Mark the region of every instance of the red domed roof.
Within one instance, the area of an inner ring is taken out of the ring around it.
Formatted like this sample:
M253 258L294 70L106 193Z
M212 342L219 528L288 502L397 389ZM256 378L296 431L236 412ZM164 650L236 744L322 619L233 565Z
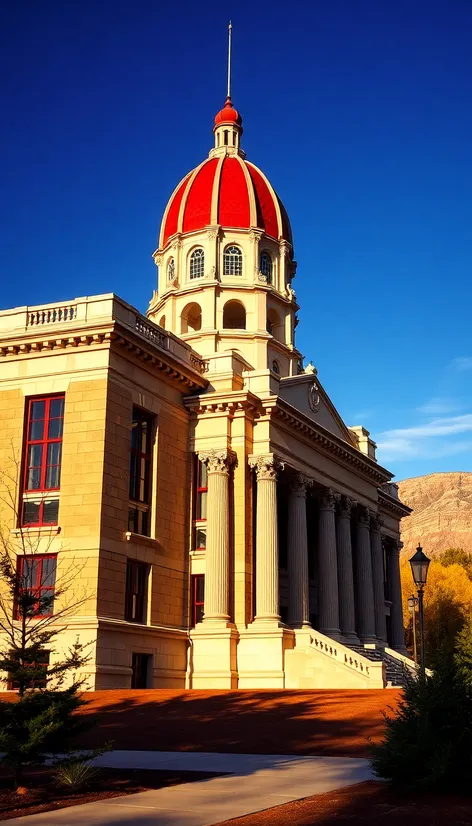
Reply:
M283 239L292 244L291 229L286 211L264 174L253 164L245 160L238 154L225 154L207 159L180 182L170 199L162 220L159 248L164 248L171 236L178 232L183 233L199 230L209 225L219 224L226 228L259 228L275 239ZM238 113L231 107L222 110L216 117L227 111L239 117Z
M242 118L238 111L234 108L230 97L228 95L224 107L216 114L214 122L215 127L225 123L235 123L242 127Z

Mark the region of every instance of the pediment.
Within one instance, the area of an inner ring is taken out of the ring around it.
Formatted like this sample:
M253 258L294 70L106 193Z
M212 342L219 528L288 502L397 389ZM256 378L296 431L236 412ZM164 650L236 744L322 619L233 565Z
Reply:
M279 396L297 410L339 438L355 446L353 436L349 429L344 423L330 399L324 390L316 374L302 374L296 376L280 379Z

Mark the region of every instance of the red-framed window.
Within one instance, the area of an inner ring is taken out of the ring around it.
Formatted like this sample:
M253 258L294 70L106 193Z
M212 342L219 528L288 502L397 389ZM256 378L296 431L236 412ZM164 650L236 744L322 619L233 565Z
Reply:
M17 575L18 591L14 611L14 617L18 620L24 615L37 618L52 616L54 612L54 603L56 582L57 554L34 554L17 557Z
M142 535L151 536L151 522L150 518L151 504L151 491L152 447L154 416L134 406L132 416L132 424L130 450L130 462L129 495L130 502L128 510L128 530Z
M147 564L133 560L127 560L126 582L125 603L125 620L130 622L145 623L145 618L148 574L149 569Z
M204 550L206 547L206 537L207 529L206 525L207 511L207 499L208 489L207 466L196 455L195 460L194 477L195 481L194 490L194 507L193 536L194 534L193 547L194 550Z
M204 580L205 578L203 574L191 575L191 627L195 627L196 624L202 621L204 613Z
M40 688L46 688L47 684L47 672L50 660L50 651L46 651L41 654L42 659L38 662L35 661L25 664L28 668L34 669L36 677L32 678L28 686L29 689ZM8 680L7 689L10 691L19 690L19 683L11 679Z
M21 515L21 525L26 526L58 525L59 492L60 487L65 395L55 395L28 399L27 408L22 510Z

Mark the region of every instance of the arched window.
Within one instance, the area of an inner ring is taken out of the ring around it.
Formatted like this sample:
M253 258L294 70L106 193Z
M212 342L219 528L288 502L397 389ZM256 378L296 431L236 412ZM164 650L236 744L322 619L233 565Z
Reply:
M204 259L204 250L201 248L196 248L192 253L190 257L190 272L189 270L190 279L195 279L200 278L204 276L204 268L205 264Z
M168 282L173 282L175 278L175 260L172 256L168 261L167 270L167 278Z
M274 359L272 363L272 369L274 373L279 374L280 374L280 366L278 361Z
M165 323L166 319L165 315L162 315L159 321L159 326L165 329Z
M260 260L260 272L266 276L267 281L268 285L272 283L272 274L273 266L272 259L268 252L265 251L261 253Z
M236 300L231 300L225 304L223 312L223 329L246 329L246 313L244 305L240 302Z
M186 333L200 330L202 323L202 316L200 304L193 302L186 305L181 315L181 333Z
M269 308L267 314L266 331L279 341L284 341L284 330L283 325L277 312L274 308Z
M232 245L227 247L224 252L223 273L225 275L235 275L237 276L242 275L243 265L243 258L242 253L239 247Z

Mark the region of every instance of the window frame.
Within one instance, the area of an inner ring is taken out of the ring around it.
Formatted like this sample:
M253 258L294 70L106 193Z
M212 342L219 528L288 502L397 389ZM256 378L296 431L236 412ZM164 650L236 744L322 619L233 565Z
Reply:
M126 568L125 598L124 615L125 621L144 625L147 621L146 613L149 571L149 564L137 560L128 558ZM142 588L140 591L140 583L136 578L136 572L142 572ZM136 588L134 588L134 582L136 582Z
M197 545L197 534L199 529L203 529L206 537L207 517L202 515L202 510L206 513L206 505L203 510L201 504L203 500L203 496L208 494L208 484L207 469L205 463L201 461L196 453L194 456L194 474L193 497L193 551L206 551L206 545ZM207 484L201 484L203 480Z
M243 254L241 248L235 244L228 244L223 251L223 275L231 277L239 277L243 276Z
M190 618L190 627L194 628L198 622L202 621L204 616L204 598L205 576L204 574L193 574L191 577L191 598L190 603L191 607ZM197 600L199 583L203 583L203 600ZM201 619L197 618L199 608L202 608Z
M58 525L58 514L54 521L45 521L44 516L45 504L47 500L57 500L59 506L59 495L61 479L62 461L62 450L64 434L65 404L65 393L40 395L26 398L24 428L22 472L21 479L21 506L19 516L19 526L24 527L52 527ZM39 500L38 520L34 521L25 521L25 502ZM29 464L30 447L41 446L41 460L39 465ZM59 461L55 463L48 463L49 446L55 444L60 444L60 450ZM35 422L43 422L43 429L42 438L36 439L30 438L31 425ZM49 468L58 468L58 485L47 487L47 476ZM44 419L32 419L33 407L35 403L45 403ZM39 468L40 478L38 487L29 487L29 474L32 468ZM56 437L49 437L49 430L51 421L62 421L60 435ZM51 416L51 404L55 401L62 401L62 416Z
M152 488L153 452L155 425L155 415L134 404L132 410L130 441L129 446L129 469L128 492L128 530L132 533L150 537L152 533L151 521L152 511ZM148 427L146 435L148 442L146 451L133 447L133 427L135 422L146 422ZM140 476L139 469L142 461L144 461L144 498L140 498L139 489ZM133 475L133 456L136 462L136 471ZM135 522L131 524L131 512L133 512ZM145 529L139 530L143 523L145 523ZM134 495L138 488L138 496Z
M205 252L203 247L197 247L190 252L189 261L189 280L197 280L204 277L205 271ZM198 261L198 269L194 262Z
M35 668L44 668L44 678L32 678L28 687L30 690L39 689L47 689L47 672L50 664L51 652L49 651L44 651L44 662L38 662L34 661L27 664L28 667ZM7 691L19 691L19 685L9 676L7 686Z
M41 554L21 554L17 555L16 568L17 581L24 577L23 569L26 560L33 560L39 562L37 570L36 584L32 584L31 588L18 586L18 593L15 599L13 616L16 621L21 620L18 603L18 596L22 593L30 591L33 592L38 591L38 606L43 591L52 592L53 599L51 607L51 613L34 613L31 619L42 619L54 616L54 601L56 588L57 568L57 563L58 553L53 553ZM43 562L47 559L53 559L55 563L54 568L54 581L52 585L42 585L43 577Z

